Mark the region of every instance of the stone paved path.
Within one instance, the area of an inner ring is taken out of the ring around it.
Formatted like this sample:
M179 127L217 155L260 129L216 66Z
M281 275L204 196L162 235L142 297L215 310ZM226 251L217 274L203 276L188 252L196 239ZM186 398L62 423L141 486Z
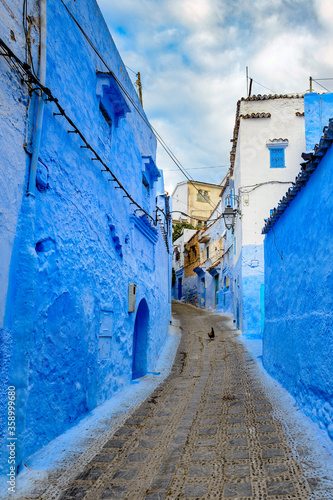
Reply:
M272 408L264 393L252 359L232 331L228 331L221 316L208 314L178 303L174 308L183 328L183 335L171 374L131 416L126 422L103 446L88 464L78 470L70 483L64 486L60 496L49 489L41 498L45 499L56 498L63 500L124 499L132 500L195 499L280 499L308 499L310 491L302 473L302 469L288 445L283 433L282 426L273 413ZM206 333L212 325L217 337L210 341Z

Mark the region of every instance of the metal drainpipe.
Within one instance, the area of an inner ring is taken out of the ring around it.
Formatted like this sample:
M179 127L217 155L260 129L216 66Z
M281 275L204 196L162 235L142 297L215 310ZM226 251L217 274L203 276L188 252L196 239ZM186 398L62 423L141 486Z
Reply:
M40 89L39 91L37 109L37 115L34 132L33 147L27 193L28 196L35 196L37 167L40 148L44 110L43 91ZM46 79L46 47L47 25L47 0L40 0L40 52L39 77L40 83L45 87Z

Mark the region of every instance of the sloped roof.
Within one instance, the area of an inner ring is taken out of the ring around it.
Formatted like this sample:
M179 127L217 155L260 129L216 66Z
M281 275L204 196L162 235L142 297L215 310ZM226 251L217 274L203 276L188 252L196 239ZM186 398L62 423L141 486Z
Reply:
M241 98L241 101L255 101L264 100L279 99L283 98L284 99L291 99L304 98L304 94L302 93L298 94L292 93L288 94L268 94L260 95L262 94L253 95L249 97L245 98Z
M230 154L230 167L228 173L228 175L232 176L234 167L236 151L237 143L239 132L240 122L240 118L269 118L270 113L254 113L251 115L240 115L240 110L241 102L246 101L260 101L264 100L285 99L304 99L304 93L295 94L291 93L292 94L263 94L253 95L249 97L243 97L237 102L235 122L233 133L233 137L230 141L232 144L232 148Z
M257 118L269 118L271 117L271 113L252 113L250 114L240 115L240 118L246 119Z

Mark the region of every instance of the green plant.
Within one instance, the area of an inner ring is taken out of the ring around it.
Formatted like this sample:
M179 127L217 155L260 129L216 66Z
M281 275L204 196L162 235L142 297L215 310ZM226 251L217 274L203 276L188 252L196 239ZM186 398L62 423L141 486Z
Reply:
M179 238L182 234L183 233L183 229L195 229L195 227L193 225L186 222L182 222L180 223L176 223L173 227L173 234L172 236L173 242Z

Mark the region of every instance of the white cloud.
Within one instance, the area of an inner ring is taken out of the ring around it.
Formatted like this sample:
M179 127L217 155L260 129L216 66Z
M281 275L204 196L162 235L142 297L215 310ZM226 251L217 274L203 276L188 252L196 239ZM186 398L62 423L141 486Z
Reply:
M187 26L193 27L193 24L201 25L205 23L210 21L213 13L212 8L212 2L209 0L171 0L169 3L170 12L172 12L177 19L183 24Z
M329 28L329 29L332 28L333 22L333 4L331 0L315 0L315 6L319 17L321 22Z
M256 81L277 92L303 92L309 87L308 79L310 75L318 78L333 77L333 45L330 41L333 24L333 0L254 0L168 0L98 0L124 62L133 70L141 72L145 111L154 126L186 168L228 164L236 105L238 99L246 94L245 66L249 66L250 74ZM218 169L203 171L188 171L202 180L219 182L222 176ZM174 172L165 172L166 187L171 191L174 183L184 180L183 176ZM177 168L160 150L158 156L159 166L169 170ZM256 93L270 93L255 83L253 88Z

